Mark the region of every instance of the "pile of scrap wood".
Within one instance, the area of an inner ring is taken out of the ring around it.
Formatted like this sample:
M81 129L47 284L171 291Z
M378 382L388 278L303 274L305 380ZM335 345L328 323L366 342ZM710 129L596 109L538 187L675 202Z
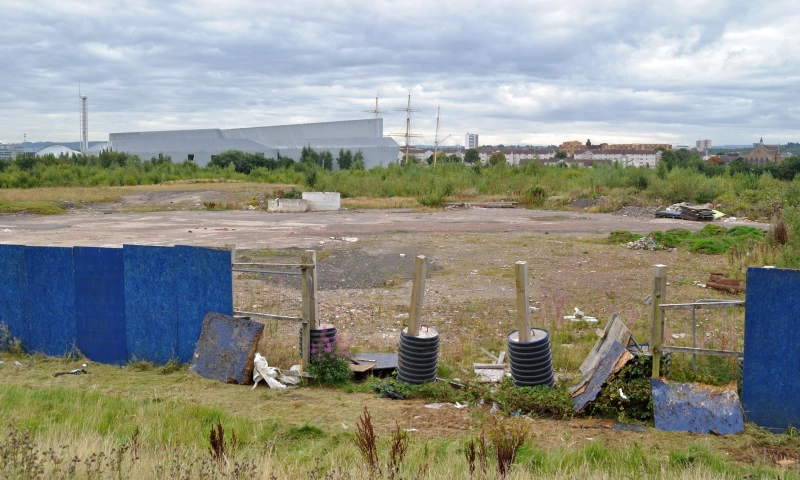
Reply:
M746 287L741 284L741 280L731 279L727 278L725 274L719 273L710 273L710 281L706 283L706 286L718 290L736 294L746 291Z
M678 207L680 211L680 218L688 220L701 221L711 221L715 219L714 211L706 207L689 205L683 204L679 204Z
M620 370L634 356L628 351L627 346L631 339L631 332L623 322L616 312L603 331L598 330L599 339L582 364L579 368L582 376L578 383L569 390L572 397L576 412L580 411L590 402L594 400L609 377Z

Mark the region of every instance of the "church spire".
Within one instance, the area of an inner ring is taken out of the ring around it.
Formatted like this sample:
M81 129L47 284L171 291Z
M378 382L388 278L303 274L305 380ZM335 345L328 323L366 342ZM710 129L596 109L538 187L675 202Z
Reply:
M760 140L760 144L764 145L763 144L763 135Z

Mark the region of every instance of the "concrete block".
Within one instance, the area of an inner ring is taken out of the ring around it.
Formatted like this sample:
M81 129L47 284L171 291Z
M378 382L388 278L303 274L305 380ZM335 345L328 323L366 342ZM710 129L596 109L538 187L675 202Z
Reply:
M341 208L340 192L302 192L302 198L308 202L308 207L309 211L337 211Z
M279 213L302 213L309 210L309 202L304 199L283 199L279 198L279 199L268 200L268 211Z

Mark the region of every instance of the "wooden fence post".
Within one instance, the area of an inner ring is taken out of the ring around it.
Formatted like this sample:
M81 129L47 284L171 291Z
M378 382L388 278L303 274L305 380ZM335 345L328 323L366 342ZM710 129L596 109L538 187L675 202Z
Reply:
M313 250L306 250L303 254L303 263L311 266L309 274L311 281L308 291L309 303L310 307L308 320L310 329L315 330L319 329L318 313L317 286L317 271L316 252Z
M653 273L653 286L650 339L650 349L652 353L652 362L653 364L652 377L656 378L660 376L660 364L662 353L657 349L664 343L664 314L659 307L666 299L666 290L667 266L659 264L654 266Z
M233 270L233 266L236 262L236 244L225 244L226 249L230 250L231 260L231 269ZM235 284L236 276L235 272L231 271L232 289L232 299L231 312L235 311Z
M427 258L421 255L416 257L413 280L411 303L409 313L409 317L408 334L414 336L418 336L420 327L424 298L424 291L427 272Z
M515 266L517 305L517 316L518 342L531 342L531 337L530 319L529 296L528 271L528 264L524 261L516 261Z
M310 325L311 311L310 292L313 287L311 283L313 281L308 267L302 265L301 270L302 298L302 313L301 336L302 347L301 370L306 372L310 359Z

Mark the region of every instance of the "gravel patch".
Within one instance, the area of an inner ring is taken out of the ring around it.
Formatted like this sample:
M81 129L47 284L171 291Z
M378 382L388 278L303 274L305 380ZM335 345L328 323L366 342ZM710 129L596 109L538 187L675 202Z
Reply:
M642 207L630 206L626 206L612 213L613 215L617 215L630 217L643 218L652 218L656 212L661 208L657 206Z

